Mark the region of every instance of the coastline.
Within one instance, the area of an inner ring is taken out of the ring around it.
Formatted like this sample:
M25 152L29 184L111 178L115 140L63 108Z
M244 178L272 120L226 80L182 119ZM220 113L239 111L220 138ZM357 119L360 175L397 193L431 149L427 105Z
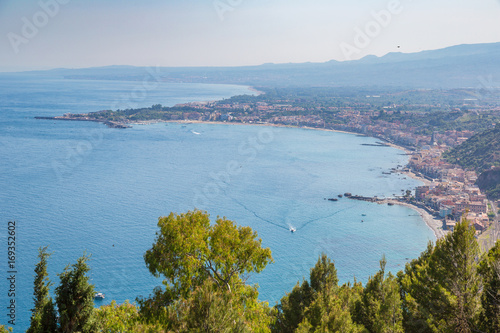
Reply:
M380 200L382 201L376 202L379 204L384 204L391 203L397 205L403 206L411 209L417 212L421 217L428 227L433 231L436 239L442 238L449 232L442 229L442 222L440 219L436 218L424 209L408 203L392 199Z
M355 135L363 136L367 136L367 135L360 133L332 129L320 128L304 126L300 126L280 124L270 123L253 123L233 122L215 121L193 120L150 120L146 121L138 121L125 123L132 125L148 125L158 123L168 123L191 124L189 123L198 124L206 124L229 125L234 125L257 126L264 126L284 128L309 129L310 130L323 131L341 133ZM387 144L388 146L392 146L392 144ZM401 147L397 149L405 149ZM394 145L396 147L400 147L395 145Z
M109 127L122 128L132 127L129 125L148 125L158 123L201 124L231 125L260 126L265 126L285 128L293 128L324 131L356 135L367 136L366 134L341 130L330 129L304 126L299 126L269 123L251 123L235 122L213 121L191 120L158 120L137 121L114 123L90 119L59 117L50 117L51 119L58 120L65 120L86 121L101 122ZM389 199L378 203L386 203L390 202L394 204L402 205L412 209L418 212L427 226L433 231L437 240L445 236L447 232L442 229L442 222L434 217L424 209L411 204L392 199ZM432 182L409 171L398 170L398 172L406 175L411 178L419 181L426 185L432 184ZM413 152L405 147L386 141L384 144L390 147L403 151L406 155L411 156ZM263 93L250 86L249 89L254 91L257 93ZM46 117L35 117L41 119ZM377 139L383 139L376 137L371 137Z

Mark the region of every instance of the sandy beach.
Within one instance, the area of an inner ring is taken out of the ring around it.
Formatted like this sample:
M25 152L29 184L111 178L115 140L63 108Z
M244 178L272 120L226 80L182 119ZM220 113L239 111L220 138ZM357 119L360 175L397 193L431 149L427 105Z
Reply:
M404 206L414 210L419 213L422 218L427 225L434 233L437 239L444 237L448 232L448 231L442 229L442 221L429 213L424 209L411 204L391 199L386 199L388 200L383 200L376 203L383 204L392 203L398 205Z

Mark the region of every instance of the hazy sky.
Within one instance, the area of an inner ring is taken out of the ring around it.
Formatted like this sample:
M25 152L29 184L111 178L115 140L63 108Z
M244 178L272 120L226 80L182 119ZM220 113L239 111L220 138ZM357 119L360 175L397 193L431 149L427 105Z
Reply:
M500 0L280 0L10 0L0 0L0 71L66 67L85 67L111 65L164 66L220 66L253 65L272 62L277 63L358 59L368 54L383 55L389 52L413 52L461 44L500 42Z

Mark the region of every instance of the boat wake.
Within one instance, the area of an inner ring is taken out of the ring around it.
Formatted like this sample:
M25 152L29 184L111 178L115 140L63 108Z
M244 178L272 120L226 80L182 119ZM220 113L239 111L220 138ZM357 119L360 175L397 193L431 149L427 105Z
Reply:
M352 205L352 206L347 207L343 209L336 211L333 213L326 216L320 217L313 219L310 220L305 223L300 227L303 228L312 223L320 220L332 217L341 212L352 208L356 205Z
M271 221L260 216L254 211L250 209L245 205L236 199L231 197L228 197L232 200L246 210L251 213L256 217L261 220L272 225L282 228L286 230L290 230L289 229L284 226L277 223Z

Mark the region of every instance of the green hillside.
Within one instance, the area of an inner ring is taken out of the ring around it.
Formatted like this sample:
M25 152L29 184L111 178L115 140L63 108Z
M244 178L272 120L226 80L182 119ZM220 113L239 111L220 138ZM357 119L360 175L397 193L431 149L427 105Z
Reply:
M497 199L500 197L500 177L498 177L500 164L500 123L497 123L496 127L477 134L459 146L447 152L443 155L448 162L459 165L464 168L476 170L480 175L477 184L490 198Z
M448 162L459 165L464 168L476 170L479 174L489 169L493 166L500 166L500 123L498 123L495 128L476 134L462 144L450 150L443 155Z

